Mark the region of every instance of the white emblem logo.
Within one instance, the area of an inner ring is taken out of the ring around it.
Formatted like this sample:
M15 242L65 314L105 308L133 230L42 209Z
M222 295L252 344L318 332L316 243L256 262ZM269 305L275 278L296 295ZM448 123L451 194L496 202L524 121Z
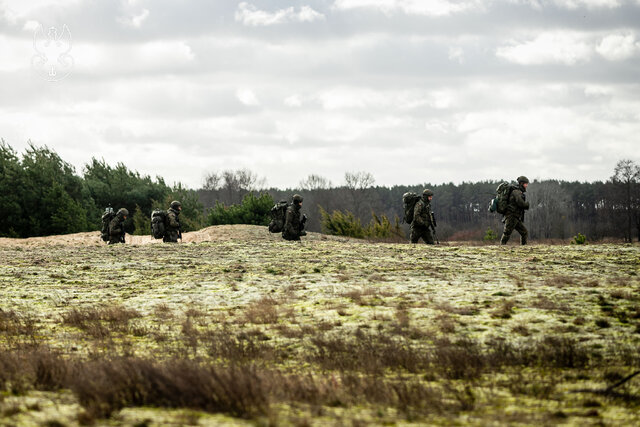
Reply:
M42 78L48 81L58 81L63 79L70 74L74 65L74 59L69 53L71 49L71 35L68 26L64 24L60 35L56 27L50 27L45 35L43 26L35 30L33 43L35 52L32 58L31 63L32 69Z

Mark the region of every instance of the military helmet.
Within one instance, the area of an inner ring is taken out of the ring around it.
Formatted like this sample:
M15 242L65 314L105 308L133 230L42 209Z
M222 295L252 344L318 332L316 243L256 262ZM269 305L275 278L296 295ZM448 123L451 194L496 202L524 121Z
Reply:
M424 197L433 196L434 196L434 192L432 190L428 189L424 189L422 194L423 194Z
M178 201L172 201L170 205L171 208L176 210L182 206L180 202Z
M301 195L297 194L296 193L293 197L293 202L296 203L302 203L303 201L303 197Z
M529 183L529 181L527 177L525 176L521 176L517 178L517 182L520 183Z
M122 208L118 210L117 215L122 216L128 216L129 214L128 210L126 208Z

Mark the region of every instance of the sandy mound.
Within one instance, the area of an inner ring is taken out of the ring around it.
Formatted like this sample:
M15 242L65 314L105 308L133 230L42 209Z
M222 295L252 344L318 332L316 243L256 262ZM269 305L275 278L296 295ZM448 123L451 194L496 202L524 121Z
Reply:
M245 225L221 225L208 227L195 232L183 233L183 243L197 243L211 241L241 240L246 241L282 241L280 234L271 234L265 226ZM97 231L64 235L36 237L22 239L6 238L0 238L0 246L36 246L59 245L73 246L102 245L106 244L100 239L100 233ZM136 245L162 243L161 239L157 240L149 236L139 236L127 234L125 239L127 243ZM330 240L345 241L350 239L316 233L310 233L302 240Z

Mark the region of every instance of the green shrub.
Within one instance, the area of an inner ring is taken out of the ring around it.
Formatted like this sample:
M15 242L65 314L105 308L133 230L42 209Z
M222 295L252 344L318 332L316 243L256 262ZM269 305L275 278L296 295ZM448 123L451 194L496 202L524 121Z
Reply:
M579 233L575 236L574 236L572 242L571 240L571 244L582 245L587 243L587 239L586 236L580 233Z
M243 198L242 204L226 206L218 201L215 206L209 211L207 219L208 225L239 224L264 225L268 225L270 221L270 217L269 213L275 202L269 194L265 193L257 197L250 193Z
M379 216L372 212L372 221L366 226L362 225L360 219L356 218L349 210L345 213L337 210L330 214L319 206L321 217L321 224L323 231L327 234L349 237L360 238L366 238L387 239L395 236L405 238L404 233L401 228L397 216L395 220L394 226L385 215Z
M490 227L488 227L483 238L483 241L487 242L494 241L498 238L498 234Z
M144 215L139 205L136 204L136 209L133 216L134 230L134 235L151 235L151 222L150 217Z

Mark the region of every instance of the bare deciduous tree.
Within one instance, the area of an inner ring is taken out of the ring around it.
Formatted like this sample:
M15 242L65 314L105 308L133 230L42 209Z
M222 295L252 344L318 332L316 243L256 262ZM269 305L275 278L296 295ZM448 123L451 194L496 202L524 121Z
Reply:
M356 191L360 191L366 189L370 187L375 183L375 179L371 173L363 171L357 172L346 172L345 177L346 187L350 190Z
M634 189L640 182L640 166L630 159L623 159L618 162L614 170L614 174L611 179L613 183L621 187L624 195L624 208L627 214L627 221L626 240L630 242L632 241L632 218L635 212L638 208L638 201L633 197L634 193Z
M300 180L299 186L301 190L311 191L331 188L332 184L331 181L326 178L316 174L310 174L308 177L301 181Z
M558 181L546 181L544 182L536 183L530 187L528 198L531 205L531 209L527 215L529 224L529 230L533 238L550 238L555 237L566 238L567 226L571 208L571 198L568 192L564 189Z
M258 175L248 169L241 169L237 170L225 170L221 172L211 172L206 175L204 180L203 189L208 190L220 190L224 195L224 201L230 204L240 203L244 195L249 192L256 191L262 188L266 185L266 179L258 177Z
M211 172L206 174L203 181L203 190L216 190L220 189L222 178L220 173L215 172Z
M356 216L360 216L363 203L365 199L365 191L375 184L375 179L371 173L363 171L356 172L345 172L345 179L346 187L350 193L352 198L354 209L354 213Z

